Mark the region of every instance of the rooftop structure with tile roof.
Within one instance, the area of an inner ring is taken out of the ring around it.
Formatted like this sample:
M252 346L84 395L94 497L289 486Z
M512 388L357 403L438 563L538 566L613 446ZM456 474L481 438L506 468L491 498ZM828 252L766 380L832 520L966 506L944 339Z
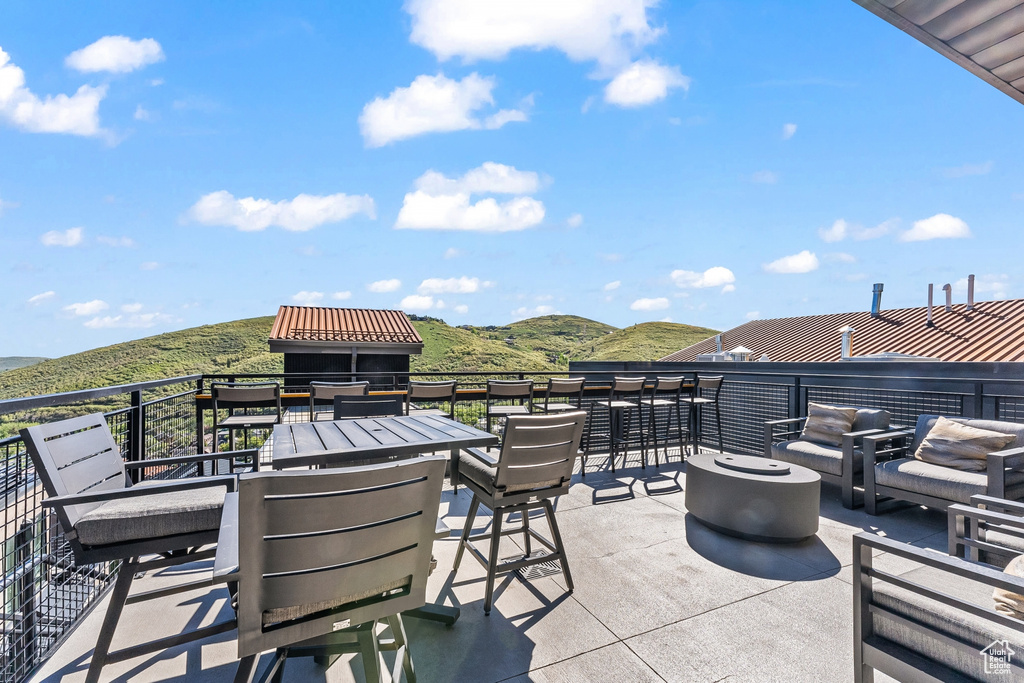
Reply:
M825 362L842 360L842 327L853 327L852 356L854 360L877 354L902 354L946 361L989 361L993 362L1024 361L1024 299L976 302L970 311L966 304L953 305L948 312L942 305L933 307L933 325L927 325L927 307L882 310L876 318L867 311L751 321L722 333L722 347L725 351L742 345L752 350L751 359L756 360L764 354L773 362ZM713 337L659 359L663 361L696 361L699 354L716 353L716 342Z
M371 350L376 354L418 354L422 352L423 341L403 311L299 306L281 306L278 313L269 337L271 352L351 353L353 348L360 350Z

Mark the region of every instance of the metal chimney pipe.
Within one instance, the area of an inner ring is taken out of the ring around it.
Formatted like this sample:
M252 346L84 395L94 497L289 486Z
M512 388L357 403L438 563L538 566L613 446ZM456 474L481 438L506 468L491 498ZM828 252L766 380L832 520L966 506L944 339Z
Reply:
M933 307L933 291L934 285L931 283L929 283L928 288L928 298L927 309L926 326L934 326L932 313Z
M945 312L952 312L952 303L951 284L947 283L942 288L945 293Z
M853 354L852 342L853 334L856 330L851 326L846 326L839 330L842 334L841 358L846 359L851 358Z
M974 297L975 275L971 273L968 277L967 292L967 305L966 309L969 311L973 310L974 306Z
M722 334L717 334L719 335L715 335L716 353L722 353L723 349L722 342Z
M880 307L883 288L883 283L875 283L873 286L873 293L871 311L871 317L880 317Z

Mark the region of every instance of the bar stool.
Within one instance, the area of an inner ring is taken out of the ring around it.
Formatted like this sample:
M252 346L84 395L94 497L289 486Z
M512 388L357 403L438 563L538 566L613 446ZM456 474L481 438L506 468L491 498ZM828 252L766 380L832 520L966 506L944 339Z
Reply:
M608 399L595 401L590 405L587 429L587 446L581 462L581 473L585 475L586 460L592 443L592 434L596 407L607 409L609 422L609 458L612 472L615 472L615 460L618 456L620 446L624 445L623 458L625 466L629 442L633 436L639 436L641 444L642 468L646 467L647 454L646 449L646 436L642 422L642 407L646 378L642 377L614 377Z
M720 452L724 452L719 399L724 376L698 376L694 389L694 393L690 398L690 431L693 436L694 453L698 453L698 433L700 429L700 419L704 406L713 405L715 410L719 447Z
M585 378L571 378L550 378L548 384L544 401L535 403L534 408L547 414L579 410L581 409ZM552 402L551 399L567 399L564 401L558 401Z
M659 467L658 447L659 441L664 441L666 464L668 460L668 444L671 439L672 415L675 414L681 462L686 456L686 443L690 438L689 429L690 423L684 431L681 416L683 398L682 394L685 377L681 376L673 377L666 377L658 376L647 403L649 414L649 434L648 443L653 445L655 467ZM664 409L667 418L664 427L663 439L659 439L658 408Z
M505 418L511 415L523 415L532 413L533 403L533 380L494 380L488 379L486 390L486 430L490 432L493 419ZM507 402L512 402L512 404L497 404L502 401Z

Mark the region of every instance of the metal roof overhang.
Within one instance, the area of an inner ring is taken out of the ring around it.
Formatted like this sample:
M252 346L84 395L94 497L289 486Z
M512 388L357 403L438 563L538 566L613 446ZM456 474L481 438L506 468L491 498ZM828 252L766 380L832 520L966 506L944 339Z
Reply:
M858 4L902 30L1024 105L1024 0L853 0Z

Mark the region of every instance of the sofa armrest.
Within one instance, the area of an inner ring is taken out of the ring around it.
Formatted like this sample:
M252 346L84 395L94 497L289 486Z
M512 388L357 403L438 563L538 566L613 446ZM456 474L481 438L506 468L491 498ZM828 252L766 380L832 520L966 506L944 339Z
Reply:
M984 507L991 510L1001 511L1011 514L1018 514L1024 517L1024 502L1009 501L985 495L977 494L970 497L970 505L976 507Z
M797 429L784 432L776 432L776 427L788 425L793 425L805 421L807 417L798 417L778 420L766 421L764 424L764 454L766 458L771 458L771 445L784 439L780 438L797 435L801 433L801 427L797 427Z
M1024 447L1020 447L987 454L988 495L1002 499L1006 498L1006 470L1015 471L1024 469Z
M125 469L139 469L143 470L155 467L180 464L196 463L220 460L229 460L231 471L234 472L236 460L244 460L257 471L259 466L259 449L253 449L180 456L163 457L139 461L124 462Z
M909 450L909 443L906 442L908 438L913 438L914 432L910 430L897 430L895 431L881 431L875 434L866 435L862 437L864 456L864 467L866 471L869 467L873 467L876 462L894 459L900 457L906 457ZM903 440L903 443L880 449L878 445L886 442Z
M984 531L996 527L1001 532L1024 539L1024 517L988 509L958 504L954 504L947 509L948 525L948 548L950 556L961 557L973 561L980 561L979 551L983 550L1009 556L1017 556L1021 551L1003 547L986 539Z

